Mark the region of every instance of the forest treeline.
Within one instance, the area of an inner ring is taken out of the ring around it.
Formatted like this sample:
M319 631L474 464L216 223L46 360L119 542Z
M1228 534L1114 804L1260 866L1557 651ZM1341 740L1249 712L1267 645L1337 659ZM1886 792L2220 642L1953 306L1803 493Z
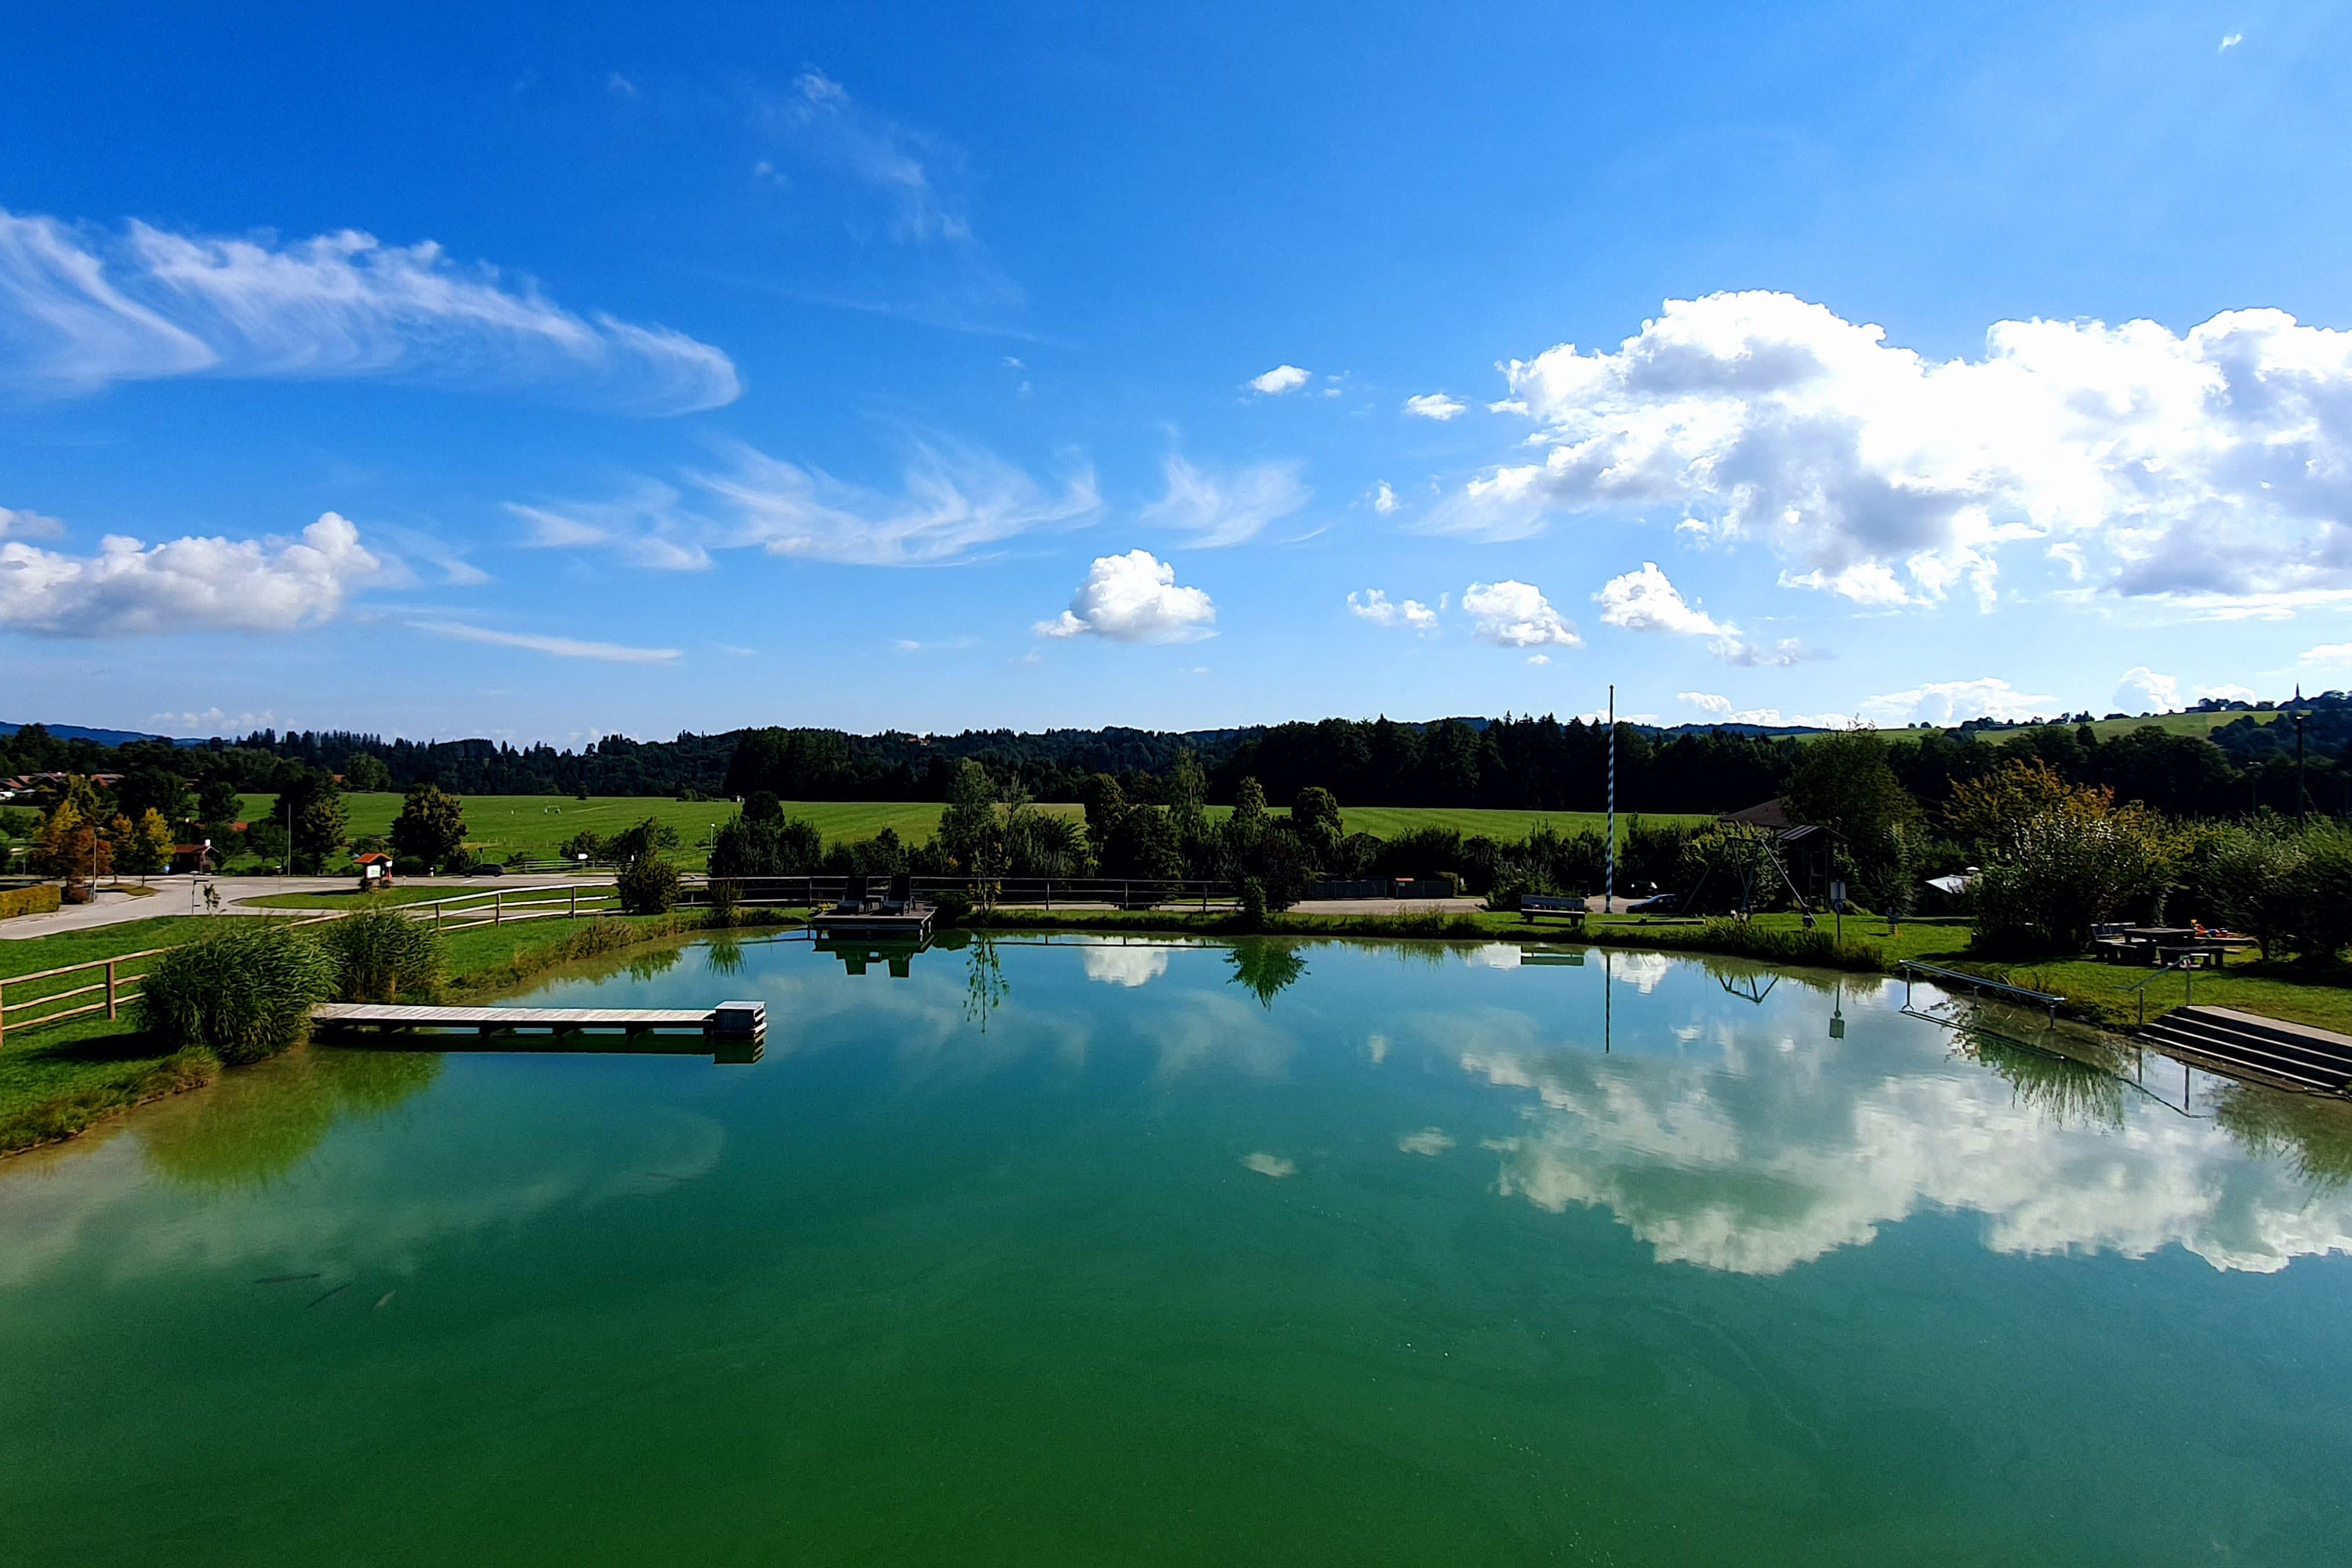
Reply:
M1163 804L1179 759L1190 754L1205 775L1208 802L1229 805L1244 777L1279 802L1307 787L1328 788L1349 804L1596 811L1606 804L1606 726L1577 720L1508 716L1420 723L1341 720L1184 733L1133 730L974 731L950 737L772 727L649 742L608 736L576 751L474 740L427 743L349 731L261 731L193 747L146 740L113 746L52 736L37 725L0 738L0 775L39 772L165 773L199 791L209 784L247 793L282 793L310 773L341 775L345 788L404 790L425 782L458 795L563 795L744 797L765 791L786 800L948 800L963 761L978 762L992 780L1041 801L1077 802L1095 775L1114 777L1131 802ZM2150 726L2105 740L2086 725L1886 731L1888 758L1907 794L1929 809L2011 756L2037 756L2070 783L2100 786L2176 816L2214 816L2310 806L2333 813L2352 812L2352 702L2336 692L2310 700L2300 765L2291 722L2252 714L2200 738ZM1782 795L1807 740L1723 730L1671 731L1619 724L1616 785L1621 810L1659 813L1724 812Z

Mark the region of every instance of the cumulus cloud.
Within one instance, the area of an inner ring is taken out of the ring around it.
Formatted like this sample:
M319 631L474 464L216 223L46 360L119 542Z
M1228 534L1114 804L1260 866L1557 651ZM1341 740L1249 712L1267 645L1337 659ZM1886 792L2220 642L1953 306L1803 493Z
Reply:
M73 637L211 630L285 631L317 624L336 616L352 590L383 574L387 563L362 545L357 527L337 513L326 512L296 537L235 541L220 537L185 537L149 546L128 536L107 535L94 557L45 550L12 538L0 544L0 629Z
M1472 584L1465 592L1461 607L1472 617L1474 636L1508 647L1582 647L1582 640L1572 624L1563 619L1537 587L1512 579L1488 584Z
M269 237L220 238L175 234L133 221L119 237L83 232L47 217L0 214L0 379L45 394L90 393L116 382L197 374L268 379L383 378L481 389L541 387L556 397L650 414L685 413L733 402L741 391L734 364L721 350L665 328L572 312L492 268L453 264L433 242L392 247L353 229L287 243Z
M1391 515L1400 509L1401 502L1389 483L1384 480L1379 482L1372 495L1371 503L1374 510L1381 516Z
M1037 623L1034 629L1039 636L1058 638L1094 636L1118 642L1160 643L1190 641L1213 635L1214 605L1206 591L1176 585L1173 566L1154 558L1148 551L1139 549L1121 554L1097 558L1067 609L1054 620Z
M2209 686L2200 686L2195 689L2195 696L2201 700L2209 698L2228 700L2238 700L2251 703L2257 700L2257 693L2252 689L2242 685L2222 684Z
M1593 598L1602 606L1602 622L1629 630L1706 638L1712 652L1726 662L1744 666L1796 664L1810 657L1796 639L1785 639L1768 648L1743 640L1736 625L1717 620L1688 603L1655 563L1644 563L1641 570L1612 578Z
M1311 378L1309 371L1285 363L1253 378L1247 384L1259 394L1271 396L1282 395L1306 385Z
M1404 626L1419 631L1433 631L1438 624L1438 613L1424 604L1410 598L1392 604L1382 589L1367 589L1360 595L1351 591L1346 598L1350 614L1381 626Z
M1254 538L1267 526L1303 509L1312 494L1299 480L1300 464L1294 461L1265 462L1222 473L1205 470L1173 454L1164 462L1165 493L1139 514L1144 522L1176 529L1192 536L1187 542L1202 548L1230 546Z
M2135 666L2120 678L2116 698L2118 707L2127 710L2166 711L2178 708L2179 700L2179 684L2176 677L2158 673L2146 666Z
M63 534L63 525L58 520L31 510L0 507L0 540L10 538L54 538Z
M1425 394L1408 397L1402 405L1405 415L1443 422L1449 421L1465 412L1466 405L1462 402L1444 394Z
M1781 710L1769 707L1740 709L1727 696L1697 691L1678 692L1676 700L1700 711L1714 722L1766 726L1829 729L1843 728L1846 721L1842 716L1832 714L1784 714Z
M1926 683L1911 689L1874 696L1863 705L1862 716L1873 722L1890 725L1921 721L1947 725L1979 717L2010 721L2037 717L2053 711L2051 696L2020 692L2004 679L1981 678L1978 679Z
M413 629L445 637L493 646L518 648L563 658L633 664L659 664L676 661L681 656L678 649L635 647L553 636L502 631L464 623L439 621L416 621L409 623Z
M1883 331L1781 293L1746 292L1675 301L1613 351L1581 352L1569 343L1506 367L1514 407L1537 423L1541 461L1504 465L1478 476L1431 514L1432 530L1488 539L1524 538L1560 511L1675 510L1710 542L1761 540L1790 563L1783 581L1871 604L1938 601L1960 585L1990 601L2006 544L2075 548L2058 561L2091 592L2166 596L2193 607L2281 614L2352 588L2352 332L2305 327L2278 310L2229 310L2179 335L2154 321L2000 321L1990 328L1982 357L1939 363L1887 343Z

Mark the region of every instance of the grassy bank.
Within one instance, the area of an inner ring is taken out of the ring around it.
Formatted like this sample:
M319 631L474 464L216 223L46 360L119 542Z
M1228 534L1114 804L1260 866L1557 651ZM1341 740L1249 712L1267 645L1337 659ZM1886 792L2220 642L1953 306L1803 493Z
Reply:
M731 802L682 802L658 797L593 797L585 802L558 795L465 796L468 847L479 857L503 862L519 852L531 859L553 859L562 843L585 829L607 837L652 816L679 833L681 867L699 869L707 858L698 847L736 810ZM1517 841L1546 824L1564 835L1601 830L1605 817L1598 813L1399 806L1344 806L1346 828L1391 839L1416 828L1433 827ZM785 804L786 814L812 821L826 841L867 838L887 827L910 843L933 837L944 806L938 802L795 802ZM345 795L349 828L353 837L385 836L404 797L395 793ZM272 795L242 796L242 809L247 821L268 820L276 800ZM1073 816L1083 815L1074 803L1041 804L1045 812ZM1645 816L1650 821L1692 823L1705 817L1668 814ZM1632 816L1622 813L1617 821L1622 840ZM1230 815L1230 806L1211 806L1212 819Z
M18 1037L0 1045L0 1154L72 1136L100 1120L138 1103L208 1081L222 1069L205 1053L166 1051L133 1030L127 1016L114 1020L94 1016ZM447 990L454 994L478 994L512 986L559 965L647 943L675 940L700 929L698 916L675 915L525 921L455 931L447 939ZM182 915L0 945L0 975L22 974L167 945L202 934L208 918Z

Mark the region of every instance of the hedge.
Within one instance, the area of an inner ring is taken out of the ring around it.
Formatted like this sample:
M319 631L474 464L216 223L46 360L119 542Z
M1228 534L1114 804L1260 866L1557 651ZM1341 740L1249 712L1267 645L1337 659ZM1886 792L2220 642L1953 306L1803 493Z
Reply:
M26 914L56 912L61 906L61 890L57 885L43 884L0 892L0 920Z

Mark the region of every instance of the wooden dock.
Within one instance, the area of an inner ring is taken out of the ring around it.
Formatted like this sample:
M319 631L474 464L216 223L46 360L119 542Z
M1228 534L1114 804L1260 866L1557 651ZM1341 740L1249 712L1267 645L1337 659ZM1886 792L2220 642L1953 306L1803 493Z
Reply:
M813 913L809 921L819 941L847 939L913 945L928 941L932 932L935 912L929 905L919 905L903 911L835 909Z
M705 1043L719 1062L746 1062L759 1059L766 1030L765 1005L755 1001L735 1001L703 1009L615 1008L327 1004L313 1009L313 1026L322 1035L368 1037L418 1048L463 1048L459 1041L511 1049L672 1050L686 1038Z

